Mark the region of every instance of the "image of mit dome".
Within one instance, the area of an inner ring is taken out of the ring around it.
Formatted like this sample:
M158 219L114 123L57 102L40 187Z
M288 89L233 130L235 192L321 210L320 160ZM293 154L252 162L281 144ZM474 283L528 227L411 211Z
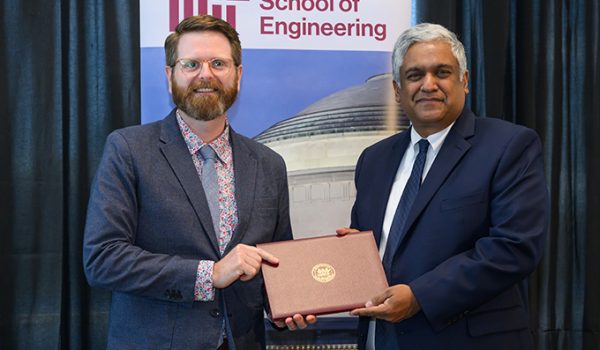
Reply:
M295 239L330 234L334 234L337 227L349 226L351 208L355 197L355 190L353 179L356 162L363 149L376 142L408 127L409 121L394 101L391 74L381 74L367 79L363 84L350 87L332 94L312 104L291 118L279 122L255 137L257 141L263 143L277 152L285 159L287 165L290 196L290 212Z

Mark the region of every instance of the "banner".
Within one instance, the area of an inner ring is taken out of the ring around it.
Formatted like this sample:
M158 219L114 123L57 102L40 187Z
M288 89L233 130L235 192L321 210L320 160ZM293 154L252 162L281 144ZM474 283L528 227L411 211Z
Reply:
M141 0L141 47L161 47L165 37L184 18L194 14L209 14L227 20L240 33L244 48L257 49L332 50L389 51L402 25L408 24L411 5L404 1L346 0L234 0L220 1L198 0L172 0L160 2L154 2Z
M411 0L168 0L160 1L140 0L142 105L142 124L164 118L173 108L165 73L164 40L181 20L191 15L208 14L227 20L239 33L243 48L242 57L243 72L238 99L228 112L229 121L235 130L268 146L283 156L287 164L290 195L290 213L295 238L334 233L335 228L349 225L350 211L355 195L353 177L356 160L364 148L406 126L406 119L401 118L390 101L392 95L391 70L391 51L400 32L409 27L411 19Z
M140 0L141 71L142 89L142 123L158 120L165 116L173 107L167 88L163 47L165 38L181 20L190 15L209 14L226 20L235 27L240 35L243 51L243 73L241 90L238 100L228 114L233 127L240 133L252 137L279 121L290 117L321 98L347 87L362 83L371 76L390 71L390 52L399 33L410 25L411 15L411 0L219 0Z

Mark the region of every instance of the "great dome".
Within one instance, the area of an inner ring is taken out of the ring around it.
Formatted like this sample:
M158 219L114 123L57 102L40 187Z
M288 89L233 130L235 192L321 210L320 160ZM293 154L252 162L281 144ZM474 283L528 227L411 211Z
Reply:
M402 116L392 99L392 81L391 74L381 74L369 78L363 84L350 87L332 94L317 101L289 119L279 122L255 137L257 141L264 143L270 143L283 140L321 135L355 132L392 132L405 128L408 124L408 120Z

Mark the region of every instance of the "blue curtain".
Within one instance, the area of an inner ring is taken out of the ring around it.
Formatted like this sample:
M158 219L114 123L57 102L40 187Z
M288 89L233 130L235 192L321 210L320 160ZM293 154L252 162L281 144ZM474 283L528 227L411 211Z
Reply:
M57 1L16 1L4 0L0 5L0 148L0 349L105 349L109 294L98 290L90 290L83 276L81 258L82 234L90 182L100 158L106 135L114 129L139 122L139 1L126 2L113 0Z

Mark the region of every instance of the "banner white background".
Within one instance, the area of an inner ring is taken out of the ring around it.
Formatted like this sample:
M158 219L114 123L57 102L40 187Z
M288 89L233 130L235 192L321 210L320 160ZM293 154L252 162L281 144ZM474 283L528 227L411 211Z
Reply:
M219 6L223 9L227 6L235 8L235 24L245 48L250 49L338 50L381 51L389 51L401 30L410 24L410 0L225 0L206 0L209 15L213 5ZM169 1L160 1L140 0L141 47L161 47L169 30L169 15L171 10ZM184 12L185 2L181 0L178 3L178 19L185 18ZM192 1L193 13L198 14L198 1ZM222 18L228 20L224 9ZM308 23L312 30L307 32Z
M166 84L163 45L173 23L173 18L180 22L186 15L197 14L205 7L208 14L216 15L234 23L242 41L243 53L243 73L241 93L228 115L235 130L252 137L279 121L293 116L311 104L339 90L362 83L371 76L390 71L390 52L399 33L410 25L411 15L411 0L177 0L140 0L142 119L143 123L161 119L173 108Z

